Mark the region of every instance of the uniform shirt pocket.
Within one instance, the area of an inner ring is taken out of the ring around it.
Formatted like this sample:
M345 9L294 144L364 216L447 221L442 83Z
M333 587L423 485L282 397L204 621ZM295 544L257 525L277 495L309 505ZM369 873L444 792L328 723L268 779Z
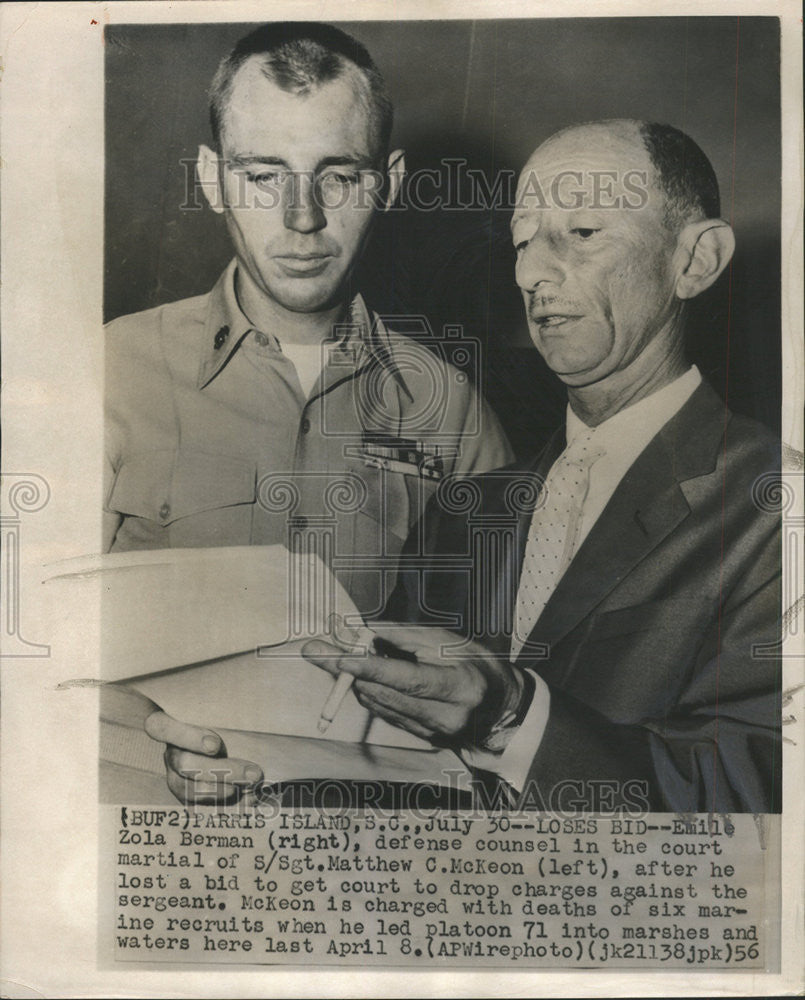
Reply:
M256 492L256 464L229 456L177 450L152 450L127 456L118 469L107 503L108 509L128 517L135 517L153 521L165 526L196 514L243 504L254 504Z
M359 476L365 487L366 501L361 505L356 522L356 537L353 550L360 555L377 555L384 551L396 556L408 534L411 510L406 478L403 474L370 467L349 470Z

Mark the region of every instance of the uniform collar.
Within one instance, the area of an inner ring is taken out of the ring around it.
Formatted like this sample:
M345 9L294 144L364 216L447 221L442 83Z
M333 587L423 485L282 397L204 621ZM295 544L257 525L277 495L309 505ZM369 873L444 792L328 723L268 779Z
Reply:
M239 306L235 292L235 278L237 263L236 257L229 264L210 293L202 343L200 365L197 386L202 390L223 370L243 341L253 328ZM345 320L333 328L336 349L353 358L356 370L374 360L390 372L412 402L413 397L395 360L389 332L381 319L369 311L362 296L358 293L351 302ZM268 331L260 331L272 340L281 351L280 342Z
M340 347L345 350L354 352L356 369L370 363L378 364L388 371L411 402L414 398L395 359L391 335L381 317L369 310L362 296L358 292L351 302L344 325L344 332ZM341 336L337 329L337 336Z
M252 327L238 305L234 281L237 268L237 259L233 259L227 267L210 293L208 309L201 348L201 358L197 385L200 390L214 379L227 364Z

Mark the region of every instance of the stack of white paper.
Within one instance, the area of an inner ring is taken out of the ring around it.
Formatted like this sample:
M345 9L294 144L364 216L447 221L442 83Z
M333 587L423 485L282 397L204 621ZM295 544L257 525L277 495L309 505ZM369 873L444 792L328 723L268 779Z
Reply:
M302 658L298 651L308 638L331 635L336 620L352 625L363 622L348 594L315 554L292 554L282 546L240 547L120 553L70 560L52 567L46 582L67 640L75 645L76 676L87 676L86 651L81 645L81 630L73 627L94 606L101 606L101 662L95 676L136 688L177 719L200 726L318 738L319 713L334 682L331 676ZM428 744L369 715L350 691L327 732L327 739L424 748Z

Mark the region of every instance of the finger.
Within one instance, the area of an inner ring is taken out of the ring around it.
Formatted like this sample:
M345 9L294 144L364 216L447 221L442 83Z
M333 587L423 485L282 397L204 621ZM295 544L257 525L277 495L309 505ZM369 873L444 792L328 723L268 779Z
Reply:
M405 730L425 740L430 740L433 736L435 731L416 719L404 715L381 703L376 702L370 697L358 694L358 699L361 704L375 715L394 726Z
M109 683L101 686L99 694L100 717L104 720L130 726L143 726L147 718L154 712L159 710L159 706L138 692L121 684L113 684Z
M301 650L302 655L308 660L336 677L341 671L341 662L344 657L344 650L334 645L318 639L305 643Z
M168 769L166 775L168 788L180 802L186 804L209 805L227 805L238 801L244 789L223 783L200 783L184 778Z
M168 746L165 753L166 766L181 777L200 782L224 783L235 785L252 786L263 780L263 773L259 766L250 761L236 758L217 758L213 760L207 757L190 753L178 747Z
M312 640L303 646L301 651L303 656L311 662L335 676L344 672L350 673L357 677L367 676L372 677L378 676L382 671L384 665L391 661L371 655L357 657L347 654L341 649L321 640Z
M399 660L369 655L356 658L342 653L336 656L333 647L314 639L303 648L303 655L312 662L334 675L343 672L351 673L357 678L378 683L416 697L434 697L447 701L460 700L460 692L465 686L464 672L455 664L432 664Z
M428 699L416 698L370 682L359 681L356 685L356 693L363 704L376 714L392 713L428 731L428 733L453 734L464 729L470 714L469 706Z
M155 740L191 751L211 756L226 752L224 743L220 736L212 730L206 729L182 722L168 715L163 710L157 710L147 717L144 724L145 732Z

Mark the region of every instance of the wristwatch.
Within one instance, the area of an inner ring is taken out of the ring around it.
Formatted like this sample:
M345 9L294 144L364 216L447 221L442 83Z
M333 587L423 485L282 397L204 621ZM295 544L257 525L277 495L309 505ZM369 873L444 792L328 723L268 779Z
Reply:
M527 670L521 670L518 675L522 683L520 697L516 706L505 713L496 723L481 744L481 749L494 753L502 753L505 749L515 732L524 721L532 702L536 688L536 681L533 673Z

